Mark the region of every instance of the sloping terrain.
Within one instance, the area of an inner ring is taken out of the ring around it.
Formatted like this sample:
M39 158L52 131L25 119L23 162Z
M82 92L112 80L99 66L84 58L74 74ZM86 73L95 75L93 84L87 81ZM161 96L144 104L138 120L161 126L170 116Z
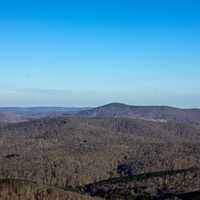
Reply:
M141 199L152 200L152 199L156 200L172 198L180 197L180 199L187 199L188 194L190 194L191 198L199 195L200 191L195 191L192 196L192 192L186 192L194 189L195 188L199 188L200 171L198 168L194 169L193 167L189 169L175 170L162 171L149 173L146 173L135 175L124 176L111 178L107 180L103 180L95 183L84 186L83 190L88 193L92 196L99 196L108 199Z
M133 176L143 173L148 173L167 170L174 171L183 169L198 168L200 165L200 130L186 124L170 122L164 123L138 119L122 118L82 118L76 116L72 117L66 117L46 118L11 124L6 124L0 127L0 177L7 179L18 179L31 180L40 185L49 185L65 189L81 187L114 177ZM168 185L172 184L169 181Z
M0 199L3 200L54 200L97 200L101 198L93 198L86 195L82 195L74 192L68 191L58 188L50 186L42 185L29 181L17 179L0 179Z
M144 172L161 170L169 168L185 168L194 166L199 164L200 158L200 148L199 144L200 138L200 131L186 125L150 122L139 120L126 119L96 118L91 119L81 118L61 118L37 120L15 124L10 124L0 129L0 174L4 177L13 177L39 181L39 182L63 186L68 185L80 185L107 178L112 175L117 175L119 167L124 165L130 167L133 174Z
M118 103L112 103L107 105L80 112L78 116L87 117L103 117L128 118L143 119L153 121L167 122L171 121L175 122L192 124L193 125L199 127L200 125L200 109L181 109L172 107L164 106L132 106L124 104Z
M0 123L17 123L21 122L26 121L26 118L25 118L18 114L11 112L0 112Z

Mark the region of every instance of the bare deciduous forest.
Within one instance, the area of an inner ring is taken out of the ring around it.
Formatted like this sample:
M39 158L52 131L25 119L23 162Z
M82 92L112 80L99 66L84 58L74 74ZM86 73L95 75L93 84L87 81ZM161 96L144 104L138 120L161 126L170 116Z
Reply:
M94 110L84 111L52 117L46 117L38 119L33 119L12 123L2 121L0 129L0 175L1 179L0 188L0 198L5 199L89 199L95 198L110 199L187 199L199 197L198 191L200 191L200 172L199 168L200 164L200 130L196 124L174 120L161 119L157 120L153 115L151 119L145 119L142 117L138 117L141 113L136 117L130 117L130 111L127 117L115 115L115 112L119 114L118 105L113 108L113 104L106 106L108 110L104 107L97 108L98 111L102 109L105 114L99 116L95 109L95 117L88 113L94 112ZM112 114L108 114L110 109L112 105ZM120 112L123 110L120 106Z

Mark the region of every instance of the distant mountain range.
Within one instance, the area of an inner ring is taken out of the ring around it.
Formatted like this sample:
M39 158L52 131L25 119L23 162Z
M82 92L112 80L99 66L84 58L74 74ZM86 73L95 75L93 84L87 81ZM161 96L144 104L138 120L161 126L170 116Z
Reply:
M47 117L53 117L60 116L68 114L69 115L70 114L71 115L81 111L87 110L90 108L76 107L0 107L0 122L7 123L16 123L24 121L27 121L31 119L37 119Z
M125 118L142 119L150 121L169 122L171 121L179 123L185 123L200 127L200 109L182 109L173 107L165 106L136 106L128 105L120 103L112 103L106 105L88 110L81 111L77 114L82 117L108 117L121 118Z
M19 107L8 107L0 108L0 122L17 122L26 121L32 119L47 117L53 117L67 115L73 115L81 117L86 117L90 118L99 117L124 118L141 119L150 121L163 122L167 122L186 123L196 127L200 127L200 109L182 109L173 107L165 106L136 106L128 105L120 103L112 103L106 105L94 108L82 107L31 107L27 108Z
M84 108L86 107L0 107L0 112L7 112L24 113L42 113L59 112L77 112L83 110L89 109L88 107Z

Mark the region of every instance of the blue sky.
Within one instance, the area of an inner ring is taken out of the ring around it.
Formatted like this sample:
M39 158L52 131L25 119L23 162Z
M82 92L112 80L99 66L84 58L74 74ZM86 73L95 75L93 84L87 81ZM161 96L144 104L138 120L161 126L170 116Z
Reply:
M94 106L112 102L122 102L137 105L167 105L183 107L200 107L200 2L192 0L188 1L170 0L143 0L137 1L120 0L82 1L78 0L70 1L44 1L40 0L18 1L9 0L0 2L0 106Z

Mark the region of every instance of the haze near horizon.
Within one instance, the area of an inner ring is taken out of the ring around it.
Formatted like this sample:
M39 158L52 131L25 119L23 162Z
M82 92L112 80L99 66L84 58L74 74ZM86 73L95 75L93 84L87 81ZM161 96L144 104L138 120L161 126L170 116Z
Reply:
M150 1L130 1L126 0L108 1L57 1L11 1L1 2L0 13L0 106L87 106L91 107L113 102L120 102L133 105L166 105L180 107L200 107L200 82L199 78L200 70L200 27L199 23L200 17L199 9L200 5L199 1L160 1L156 0Z

